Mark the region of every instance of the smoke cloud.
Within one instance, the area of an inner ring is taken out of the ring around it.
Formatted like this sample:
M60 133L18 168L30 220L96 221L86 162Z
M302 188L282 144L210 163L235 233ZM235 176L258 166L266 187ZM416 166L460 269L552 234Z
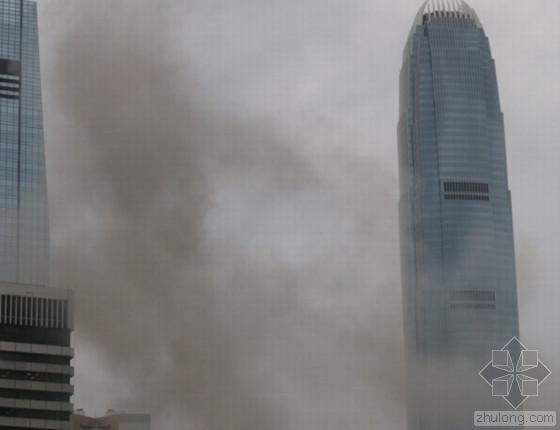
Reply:
M53 2L43 11L52 22L65 22L61 29L48 27L46 72L46 110L53 247L52 285L76 290L77 300L76 406L87 409L103 407L153 413L154 428L165 430L187 429L244 430L404 428L402 338L398 255L396 181L394 171L370 154L346 149L342 136L330 138L331 145L317 145L303 132L283 126L280 114L277 118L220 105L210 89L199 83L199 64L192 62L188 39L198 33L187 26L198 2L130 0ZM318 120L309 126L320 131L325 124ZM226 85L236 86L235 75Z
M277 3L258 1L49 0L39 2L52 239L52 285L76 290L77 299L75 405L100 415L107 408L153 413L154 429L216 430L306 430L404 428L404 373L398 254L396 154L397 88L402 46L419 2L415 0L288 0ZM472 0L489 36L496 62L505 121L515 225L522 336L528 347L538 348L555 376L559 372L560 343L549 331L560 323L555 303L558 298L558 198L559 110L558 52L560 3L553 0L530 2ZM558 409L558 384L546 383L534 409Z

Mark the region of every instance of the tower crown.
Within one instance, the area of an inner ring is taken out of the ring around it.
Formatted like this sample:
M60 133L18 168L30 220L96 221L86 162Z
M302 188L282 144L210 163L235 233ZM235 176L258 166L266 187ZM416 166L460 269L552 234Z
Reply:
M421 8L418 16L422 21L420 22L429 22L434 18L448 18L469 21L482 28L482 26L474 9L467 4L464 0L427 0Z

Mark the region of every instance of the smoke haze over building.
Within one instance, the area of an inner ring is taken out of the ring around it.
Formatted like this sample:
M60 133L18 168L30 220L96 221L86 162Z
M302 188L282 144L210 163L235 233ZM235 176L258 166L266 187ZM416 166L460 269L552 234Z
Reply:
M418 1L289 1L276 4L261 2L109 0L85 1L51 0L39 3L53 263L52 284L77 291L76 372L76 406L103 412L106 407L153 413L154 429L337 429L404 428L402 337L397 219L397 164L395 134L401 49ZM515 193L514 212L520 296L522 335L551 362L560 347L541 327L558 325L557 315L545 306L559 296L555 284L560 275L555 264L558 204L546 197L557 194L558 127L553 119L559 107L557 75L560 67L555 19L560 11L557 2L541 0L538 8L512 1L472 2L492 39L506 121L511 190ZM534 207L547 208L535 223ZM547 193L534 193L546 183L552 187ZM543 401L555 398L549 390Z

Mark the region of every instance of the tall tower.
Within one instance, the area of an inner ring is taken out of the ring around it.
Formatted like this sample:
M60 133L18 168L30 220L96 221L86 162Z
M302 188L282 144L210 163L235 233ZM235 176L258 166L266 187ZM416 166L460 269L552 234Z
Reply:
M73 372L70 362L73 352L70 346L70 335L73 325L73 298L69 291L48 287L49 238L39 56L37 13L36 2L28 0L0 0L0 430L29 429L70 429L70 415L73 409L70 400L73 389L70 382Z
M474 10L461 0L428 0L421 8L414 22L404 52L400 83L400 116L398 128L400 187L400 224L403 300L408 367L408 405L410 430L451 430L473 429L473 410L497 410L505 406L490 397L486 386L481 386L476 372L488 361L493 349L500 349L513 337L518 335L518 318L511 199L508 186L503 116L500 105L495 67L486 35Z
M46 175L43 136L42 111L36 3L30 1L2 0L0 4L0 281L40 285L46 285L48 281L49 251L49 240L46 185Z

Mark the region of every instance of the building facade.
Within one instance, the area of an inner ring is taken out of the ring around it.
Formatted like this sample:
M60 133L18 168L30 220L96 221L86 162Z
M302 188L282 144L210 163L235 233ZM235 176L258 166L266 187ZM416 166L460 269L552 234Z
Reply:
M73 298L71 292L59 289L16 284L0 283L0 430L30 429L35 430L44 429L63 430L70 429L70 418L73 408L70 400L73 390L71 383L73 368L70 363L73 356L73 350L70 344L70 335L73 328Z
M37 14L35 1L1 0L0 5L0 281L37 285L46 285L48 281L49 251L49 238L46 189L46 176L43 134Z
M63 430L70 429L73 368L70 364L73 353L70 343L70 335L73 328L73 298L69 291L48 287L49 239L45 160L43 134L38 31L36 2L27 0L0 0L0 430L44 429Z
M400 227L403 300L409 388L408 396L409 430L473 429L473 410L500 410L503 406L489 396L487 387L480 384L477 373L489 359L493 349L499 349L519 333L511 201L507 175L503 114L500 105L495 67L486 35L474 10L461 0L428 0L421 8L414 22L404 51L400 82L400 116L398 128L400 187Z
M151 426L150 421L150 416L145 414L110 413L106 416L97 418L89 417L80 413L77 413L73 415L72 423L73 422L72 430L150 430Z

